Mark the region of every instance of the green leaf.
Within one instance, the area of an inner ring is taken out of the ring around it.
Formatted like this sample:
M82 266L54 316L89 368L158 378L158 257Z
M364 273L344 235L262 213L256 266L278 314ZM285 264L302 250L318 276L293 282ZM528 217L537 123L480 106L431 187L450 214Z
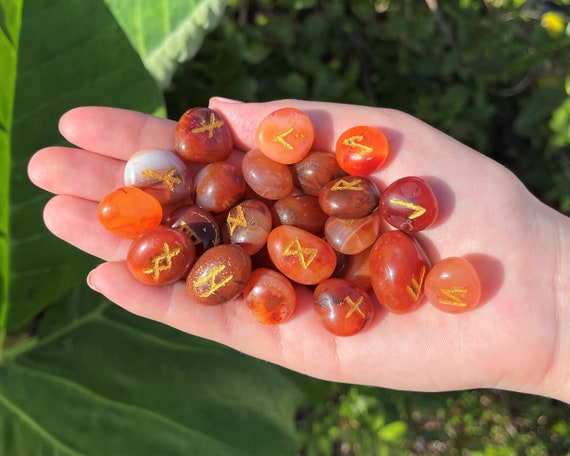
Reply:
M87 271L95 264L93 259L58 240L45 229L42 218L43 207L50 195L34 187L27 179L26 168L31 155L41 147L64 143L57 131L58 118L66 111L76 106L90 104L117 106L147 112L164 112L162 96L113 17L102 1L62 0L35 0L24 3L19 48L11 150L11 188L6 179L0 182L2 189L2 207L10 207L10 223L9 232L10 264L8 269L3 262L1 272L9 282L8 299L2 304L8 311L8 327L21 326L39 312L64 294L79 281L83 281ZM8 157L7 149L2 148L2 157Z
M21 22L21 16L22 2L14 0L0 0L0 54L3 68L0 72L0 117L0 345L2 344L4 331L7 323L9 278L8 273L10 259L9 238L9 208L7 202L9 198L10 166L10 134L12 127L12 115L14 99L16 77L17 53Z
M407 423L403 421L394 421L381 428L378 433L379 437L382 441L394 444L400 443L404 437L407 431Z
M228 0L164 0L160 1L150 0L104 0L129 38L132 45L138 52L148 70L156 80L161 88L165 88L169 85L171 78L179 64L193 57L199 50L205 35L217 26L223 14Z
M81 287L48 311L39 337L5 352L4 362L0 362L0 454L11 455L55 454L62 455L138 455L288 455L296 453L294 415L302 396L297 386L278 368L217 345L131 315Z

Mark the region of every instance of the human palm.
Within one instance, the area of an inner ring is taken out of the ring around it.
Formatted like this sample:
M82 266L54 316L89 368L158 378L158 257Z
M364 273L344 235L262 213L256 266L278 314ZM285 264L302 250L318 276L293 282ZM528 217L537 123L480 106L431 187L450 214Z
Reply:
M336 337L325 330L312 310L312 294L306 287L297 287L298 303L294 316L282 326L259 325L241 299L216 307L201 306L187 297L184 282L158 287L143 286L130 276L124 263L130 242L107 232L97 221L96 210L99 199L122 184L124 163L135 151L146 148L172 149L175 122L129 111L106 108L79 108L64 115L59 126L63 136L80 148L50 147L37 152L28 166L31 179L39 186L57 195L45 206L45 224L56 236L105 261L89 274L89 284L115 303L136 314L227 345L251 355L309 375L330 380L405 389L431 391L480 387L495 387L568 398L568 347L561 334L569 319L562 278L568 219L538 202L509 171L502 166L410 116L391 110L314 102L284 101L255 104L232 103L213 98L209 106L219 111L231 127L237 149L230 159L239 161L241 153L255 146L254 133L258 122L275 109L288 106L302 109L312 118L316 133L313 149L333 151L336 138L348 127L368 124L384 130L392 146L389 159L373 177L381 189L402 176L417 175L431 183L440 201L440 216L435 225L417 236L432 261L451 256L468 257L479 273L482 284L481 304L475 311L458 315L445 314L425 302L415 311L400 316L378 309L372 322L354 337Z

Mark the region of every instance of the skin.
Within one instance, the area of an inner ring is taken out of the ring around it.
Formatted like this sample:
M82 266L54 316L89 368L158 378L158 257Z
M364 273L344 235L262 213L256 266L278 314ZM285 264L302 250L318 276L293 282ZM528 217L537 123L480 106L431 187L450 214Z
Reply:
M241 153L255 146L254 133L261 119L280 107L295 107L307 112L315 126L314 149L334 150L335 140L345 130L356 125L372 125L384 130L391 146L388 162L372 176L381 189L407 174L423 177L432 185L440 201L440 215L435 225L417 236L433 262L444 257L461 256L471 260L481 279L483 292L480 305L474 311L458 315L443 313L424 301L414 312L398 316L378 309L372 323L354 337L336 337L325 330L312 310L312 294L307 288L297 287L298 306L294 316L285 325L267 326L258 324L240 299L216 308L197 305L186 295L184 282L154 288L137 283L129 274L124 262L130 242L107 232L96 220L97 201L121 185L125 162L135 151L151 147L172 149L175 122L125 110L96 107L79 107L62 116L59 127L62 135L77 148L48 147L37 152L29 164L29 177L36 185L56 195L45 206L44 219L47 227L58 237L104 261L88 275L88 284L113 302L131 312L232 347L240 351L314 377L336 381L418 391L438 391L485 387L512 390L551 397L570 403L570 280L570 219L539 202L508 169L407 114L386 109L290 100L248 104L215 98L209 102L230 124L237 149L231 159L238 162Z

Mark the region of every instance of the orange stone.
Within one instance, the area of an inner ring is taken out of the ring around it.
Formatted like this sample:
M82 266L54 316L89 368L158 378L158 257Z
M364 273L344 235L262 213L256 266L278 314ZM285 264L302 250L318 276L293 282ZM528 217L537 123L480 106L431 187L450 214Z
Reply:
M294 226L282 225L272 230L268 238L267 247L270 258L279 271L295 282L308 285L317 284L329 278L334 272L336 265L336 255L332 247L319 237Z
M271 325L280 324L288 320L295 310L296 304L296 293L290 281L282 274L274 270L266 268L261 268L253 271L243 293L245 303L257 321L264 324Z
M357 176L366 176L371 174L377 170L385 161L388 155L388 140L382 131L376 128L369 126L357 126L349 129L340 135L337 141L335 149L336 157L339 165L343 170L349 174Z
M421 246L410 236L400 231L389 231L382 234L375 243L372 248L369 261L372 287L381 305L388 310L395 313L406 313L414 310L421 301L424 293L424 283L430 268L430 264L426 255Z
M466 259L458 257L450 257L437 262L430 271L425 282L425 294L429 302L440 310L449 313L463 313L472 310L478 305L481 294L481 284L476 270Z
M112 192L103 198L99 204L97 213L100 223L108 230L119 236L133 239L148 229L160 224L162 219L162 208L158 200L141 189L134 187L122 187Z
M374 314L374 309L373 304L367 292L351 282L340 278L333 278L327 280L316 287L314 294L313 307L324 326L330 332L339 336L350 336L355 334L361 330L367 322L371 320Z
M285 164L292 164L298 162L306 157L312 145L314 137L314 127L309 117L301 110L294 108L283 108L273 112L263 119L258 126L256 132L256 141L259 149L266 155L274 161Z

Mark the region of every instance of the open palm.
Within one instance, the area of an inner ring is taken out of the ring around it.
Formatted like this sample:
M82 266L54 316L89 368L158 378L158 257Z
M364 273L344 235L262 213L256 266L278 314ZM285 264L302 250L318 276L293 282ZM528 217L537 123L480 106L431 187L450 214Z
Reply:
M316 132L314 150L333 150L336 139L345 129L357 125L371 125L384 130L390 142L391 154L385 165L373 177L381 189L402 176L417 175L431 183L440 201L440 217L434 226L417 236L433 262L443 257L464 256L472 262L481 277L483 293L480 307L469 313L454 316L438 311L426 302L412 313L397 316L378 309L372 322L354 337L335 337L325 330L312 310L312 293L299 286L297 311L289 322L278 326L259 325L240 299L215 308L195 304L186 294L184 282L154 288L137 283L129 274L124 262L130 241L121 239L106 231L97 221L96 210L99 199L122 184L124 163L135 151L146 148L172 148L175 122L125 110L89 107L72 110L61 119L60 131L77 148L49 147L38 152L29 164L29 175L35 184L57 195L45 207L45 223L56 236L105 261L90 274L88 283L112 301L134 313L230 346L245 353L318 378L403 389L431 391L480 387L498 387L568 399L568 345L561 333L569 322L562 275L567 265L569 220L537 201L507 169L412 117L392 110L313 102L285 101L254 104L233 103L214 98L209 105L228 120L237 148L233 158L254 146L254 130L261 119L279 107L298 107L312 118Z

